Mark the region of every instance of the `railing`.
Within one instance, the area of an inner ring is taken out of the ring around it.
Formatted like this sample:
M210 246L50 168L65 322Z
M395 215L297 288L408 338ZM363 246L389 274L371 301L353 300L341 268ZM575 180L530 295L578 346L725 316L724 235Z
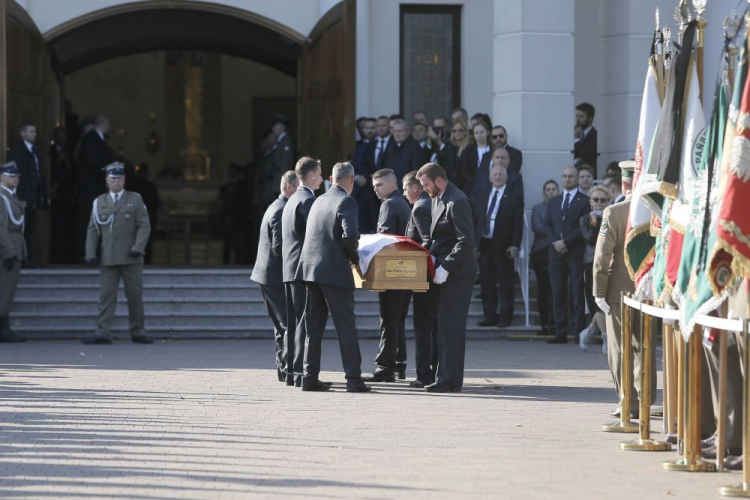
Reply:
M532 235L530 223L531 210L524 210L524 223L523 234L518 256L515 262L515 270L518 274L520 278L520 283L523 301L524 301L525 321L525 326L530 328L530 310L529 287L529 275L530 259L531 239Z

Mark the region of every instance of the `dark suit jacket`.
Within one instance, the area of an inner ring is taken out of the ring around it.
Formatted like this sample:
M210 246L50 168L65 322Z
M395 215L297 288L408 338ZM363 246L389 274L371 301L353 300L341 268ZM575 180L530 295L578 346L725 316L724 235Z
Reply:
M407 226L411 215L411 211L408 203L398 188L388 198L381 203L377 228L377 233L384 233L396 235L405 235Z
M429 245L430 240L431 218L431 199L427 193L423 192L417 200L412 209L405 233L406 236L416 242L425 246Z
M368 148L371 141L367 142L364 140L357 141L355 151L351 161L355 171L355 176L362 175L368 178L368 183L362 188L355 182L351 197L358 199L359 191L368 189L373 190L369 179L372 173L367 171L365 168L365 162Z
M282 217L283 211L288 199L281 194L267 209L262 219L256 260L251 277L254 282L268 286L283 287L282 261Z
M375 161L375 155L378 144L378 137L373 138L367 146L363 167L364 171L370 176L375 172L385 167L385 163L386 155L390 153L395 146L395 142L392 136L389 136L389 139L384 151L379 155L377 163ZM368 183L371 187L371 178Z
M505 149L509 152L510 162L509 169L519 173L522 167L523 159L522 153L521 151L506 144Z
M272 174L270 180L270 188L277 197L280 193L280 183L282 175L287 171L295 169L295 161L294 145L290 136L286 134L274 144L271 155Z
M574 143L574 158L579 160L583 163L590 165L596 173L597 161L597 130L592 127L589 133L581 140Z
M445 170L449 180L455 183L457 156L457 148L448 142L445 141L442 149L433 146L433 152L436 156L435 161L437 163Z
M524 204L523 197L519 192L509 190L506 185L495 219L494 229L491 239L491 249L495 252L504 254L509 247L513 246L520 249L524 225ZM475 209L478 217L476 228L476 241L480 241L485 225L490 197L493 189L491 188L482 192L477 198Z
M28 149L24 141L20 141L8 152L8 161L15 161L20 173L19 184L16 193L21 200L26 202L26 210L33 210L41 208L46 208L48 203L47 191L41 163L41 159L38 153L32 154ZM39 166L37 169L37 160Z
M77 160L77 187L79 191L90 193L101 193L106 190L105 179L105 174L102 169L114 161L114 154L111 148L107 146L105 141L101 139L96 130L92 129L82 139L81 146Z
M489 179L489 171L492 164L484 165L484 161L482 166L477 173L477 177L470 195L470 199L475 202L476 202L483 192L491 189L491 182ZM507 170L508 177L507 184L507 190L519 193L523 200L524 194L524 188L522 175L509 168Z
M458 186L467 196L471 196L478 179L482 182L487 181L489 183L488 178L492 155L490 151L484 154L481 160L480 167L477 169L478 159L478 154L476 145L468 145L459 159L460 163L459 170L457 177Z
M297 190L288 200L282 212L282 233L283 283L294 281L302 248L306 234L306 226L309 212L316 196L306 187L299 185Z
M441 266L449 272L448 281L476 277L477 265L472 205L465 194L449 181L441 197L432 199L431 212L432 219L430 231L430 243L429 248L432 255L436 257L435 268Z
M562 256L555 251L553 247L550 247L550 254L551 258L564 258L569 256L574 259L577 259L582 265L583 254L585 245L583 239L580 228L579 221L581 217L588 214L591 210L588 196L585 195L578 190L570 203L567 216L563 219L562 212L562 205L565 193L561 194L549 201L545 220L545 224L548 228L555 238L553 242L562 238L568 248L568 252Z
M350 264L359 264L359 258L357 249L359 240L358 223L358 209L356 201L340 186L334 185L314 202L309 214L305 238L296 275L296 279L348 289L354 289L354 281Z
M393 143L392 147L387 148L385 160L382 168L390 168L395 172L397 179L397 186L401 186L401 182L404 175L410 171L417 170L425 164L424 159L424 150L410 137L409 137L399 145L392 139Z
M63 152L59 151L55 145L50 146L50 164L51 188L52 196L56 197L56 200L68 202L74 198L75 194L74 188L75 184L75 172L69 158L65 156ZM147 207L151 210L150 206L147 203Z

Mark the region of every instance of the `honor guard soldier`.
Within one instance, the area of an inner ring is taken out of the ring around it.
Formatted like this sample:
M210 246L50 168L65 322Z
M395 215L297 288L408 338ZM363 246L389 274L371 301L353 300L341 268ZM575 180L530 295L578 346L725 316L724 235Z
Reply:
M116 161L105 168L108 193L98 196L94 201L86 239L86 264L93 267L101 261L99 315L96 334L81 341L85 344L112 344L110 326L115 312L119 282L123 279L129 314L129 329L132 341L138 343L149 344L153 342L144 332L144 311L142 297L143 293L142 278L145 247L148 241L151 229L147 209L140 195L124 190L125 176L124 166ZM101 241L100 261L96 256Z
M1 263L0 270L0 342L24 342L25 338L17 334L10 329L9 315L13 302L20 274L21 263L26 257L26 247L23 234L24 224L24 209L16 191L19 181L19 170L14 162L9 162L0 167L0 259Z

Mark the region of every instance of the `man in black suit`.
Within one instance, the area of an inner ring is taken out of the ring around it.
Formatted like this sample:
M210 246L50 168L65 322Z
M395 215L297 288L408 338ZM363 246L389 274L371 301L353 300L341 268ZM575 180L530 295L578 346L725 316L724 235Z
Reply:
M422 164L429 162L432 155L432 151L428 139L428 128L424 123L418 122L413 125L412 130L412 138L421 149L423 156Z
M344 369L347 381L347 392L369 392L370 388L363 381L361 375L361 357L354 313L354 283L352 267L359 264L358 244L359 238L356 201L350 196L354 183L354 168L349 162L336 164L333 169L330 190L316 200L310 210L304 242L295 278L306 282L307 290L304 318L308 337L305 349L302 391L326 391L330 387L319 380L322 339L330 310L337 335Z
M524 205L522 193L507 189L508 170L500 165L495 165L490 171L491 188L483 192L478 198L475 207L478 218L476 229L476 237L479 242L479 263L484 319L478 326L491 326L506 327L510 325L513 318L514 306L514 288L515 282L514 261L518 254L523 234L523 225ZM500 301L500 309L498 313L498 297Z
M500 125L495 125L491 132L491 141L493 148L499 144L508 151L510 161L507 168L519 174L522 167L523 159L522 152L519 150L508 145L508 135L504 126Z
M354 156L352 160L352 164L355 169L355 186L351 196L358 202L359 216L359 227L361 232L366 233L370 233L374 232L376 225L376 219L373 218L373 207L375 204L375 195L373 191L371 176L375 172L369 170L374 165L374 161L369 163L367 160L371 145L375 141L376 133L376 122L375 118L365 118L360 129L361 139L357 142Z
M501 166L506 168L507 174L507 190L510 191L520 193L522 199L524 190L522 175L509 168L510 158L508 150L503 145L492 145L493 150L491 158L488 164L483 163L477 173L478 177L474 183L474 187L470 197L472 201L476 203L481 194L491 189L490 174L490 168L493 166Z
M8 153L8 161L15 161L20 173L17 194L25 210L25 218L24 237L28 251L31 252L31 239L34 231L36 218L38 210L45 209L49 207L46 185L41 163L41 158L35 146L37 135L36 126L30 122L23 122L19 129L21 139Z
M555 337L547 342L554 344L567 344L567 325L566 316L569 285L572 295L572 327L574 332L580 332L585 327L584 286L583 276L584 272L583 262L585 246L580 229L579 221L581 217L588 214L591 210L588 197L579 191L577 186L578 170L573 166L569 166L564 169L562 176L563 192L549 201L545 223L550 232L558 238L549 249L549 274L552 291L555 326Z
M323 180L319 161L308 157L302 157L297 161L295 172L300 184L285 206L282 213L282 249L283 261L282 278L284 283L287 315L287 327L284 342L284 350L287 354L286 361L286 383L290 386L301 386L302 382L304 353L306 333L303 317L305 307L306 287L304 280L296 278L297 269L305 237L308 215L315 199L314 191L318 189Z
M438 296L436 305L438 318L438 360L437 381L425 387L426 392L460 392L463 384L465 351L465 338L466 324L477 267L472 207L470 201L457 187L447 180L447 174L439 165L430 163L419 169L417 177L432 199L429 252L434 256L436 269L434 280Z
M286 382L286 364L287 354L284 350L284 339L287 328L287 317L286 302L282 270L282 257L283 253L282 238L282 216L283 210L288 200L296 190L298 185L298 180L294 171L290 170L283 174L280 187L281 191L280 197L267 208L262 220L256 261L250 278L259 285L270 318L273 324L276 350L276 360L278 380L282 382Z
M277 114L273 120L271 130L276 137L276 141L272 147L270 155L270 161L268 164L270 170L267 174L270 185L273 190L269 195L274 197L279 195L276 191L277 187L280 186L280 180L283 173L294 168L295 162L294 144L288 133L288 129L290 124L287 118L283 115Z
M387 150L383 167L393 170L397 178L397 185L400 185L404 175L410 171L419 169L425 162L425 156L424 151L409 135L409 131L407 127L407 122L403 119L399 118L392 121L392 131L394 143L393 147L389 150Z
M395 372L398 368L400 380L405 378L406 360L405 323L411 297L411 292L407 290L389 290L378 293L381 319L380 323L381 333L379 351L375 359L377 368L371 377L365 380L376 382L395 382ZM380 213L377 230L380 234L405 235L407 226L411 213L409 206L397 187L395 174L389 169L384 169L376 172L373 176L373 181L375 193L381 201ZM397 367L397 355L400 362Z
M77 163L77 189L78 203L77 208L78 214L76 226L78 257L83 260L85 253L85 245L89 220L94 199L107 190L105 183L104 167L114 162L114 152L106 145L106 138L110 125L109 119L104 115L97 115L94 120L94 125L84 136L80 144L79 154L75 159Z
M377 118L375 125L376 136L367 146L363 166L357 174L364 177L365 184L361 188L364 193L358 201L360 213L365 210L366 214L360 215L360 221L364 220L366 224L361 224L359 229L363 233L375 233L379 212L379 204L373 190L371 177L374 172L384 168L386 157L394 147L394 141L391 134L390 121L389 117L384 115ZM358 178L358 184L362 183L363 179Z
M416 351L415 356L417 378L410 383L411 387L422 388L433 383L435 372L437 368L437 331L435 321L436 317L437 287L430 282L430 287L427 291L413 294L413 319ZM406 174L402 182L404 196L413 206L407 226L405 236L424 246L428 246L430 242L431 210L431 200L416 177L417 172L413 171Z
M582 103L576 106L575 116L574 139L574 164L577 166L581 164L587 164L591 166L596 173L597 167L597 131L592 125L594 120L595 110L594 106L588 103Z

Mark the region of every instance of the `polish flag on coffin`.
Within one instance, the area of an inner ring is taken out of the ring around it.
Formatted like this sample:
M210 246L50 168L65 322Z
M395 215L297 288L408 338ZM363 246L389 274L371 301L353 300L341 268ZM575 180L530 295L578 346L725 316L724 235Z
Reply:
M391 244L398 243L406 243L411 245L430 255L429 251L419 244L408 237L389 234L367 234L361 236L359 241L358 250L360 261L360 269L363 275L366 273L370 263L376 254L385 247ZM431 258L428 258L428 273L432 279L434 276L435 269Z

